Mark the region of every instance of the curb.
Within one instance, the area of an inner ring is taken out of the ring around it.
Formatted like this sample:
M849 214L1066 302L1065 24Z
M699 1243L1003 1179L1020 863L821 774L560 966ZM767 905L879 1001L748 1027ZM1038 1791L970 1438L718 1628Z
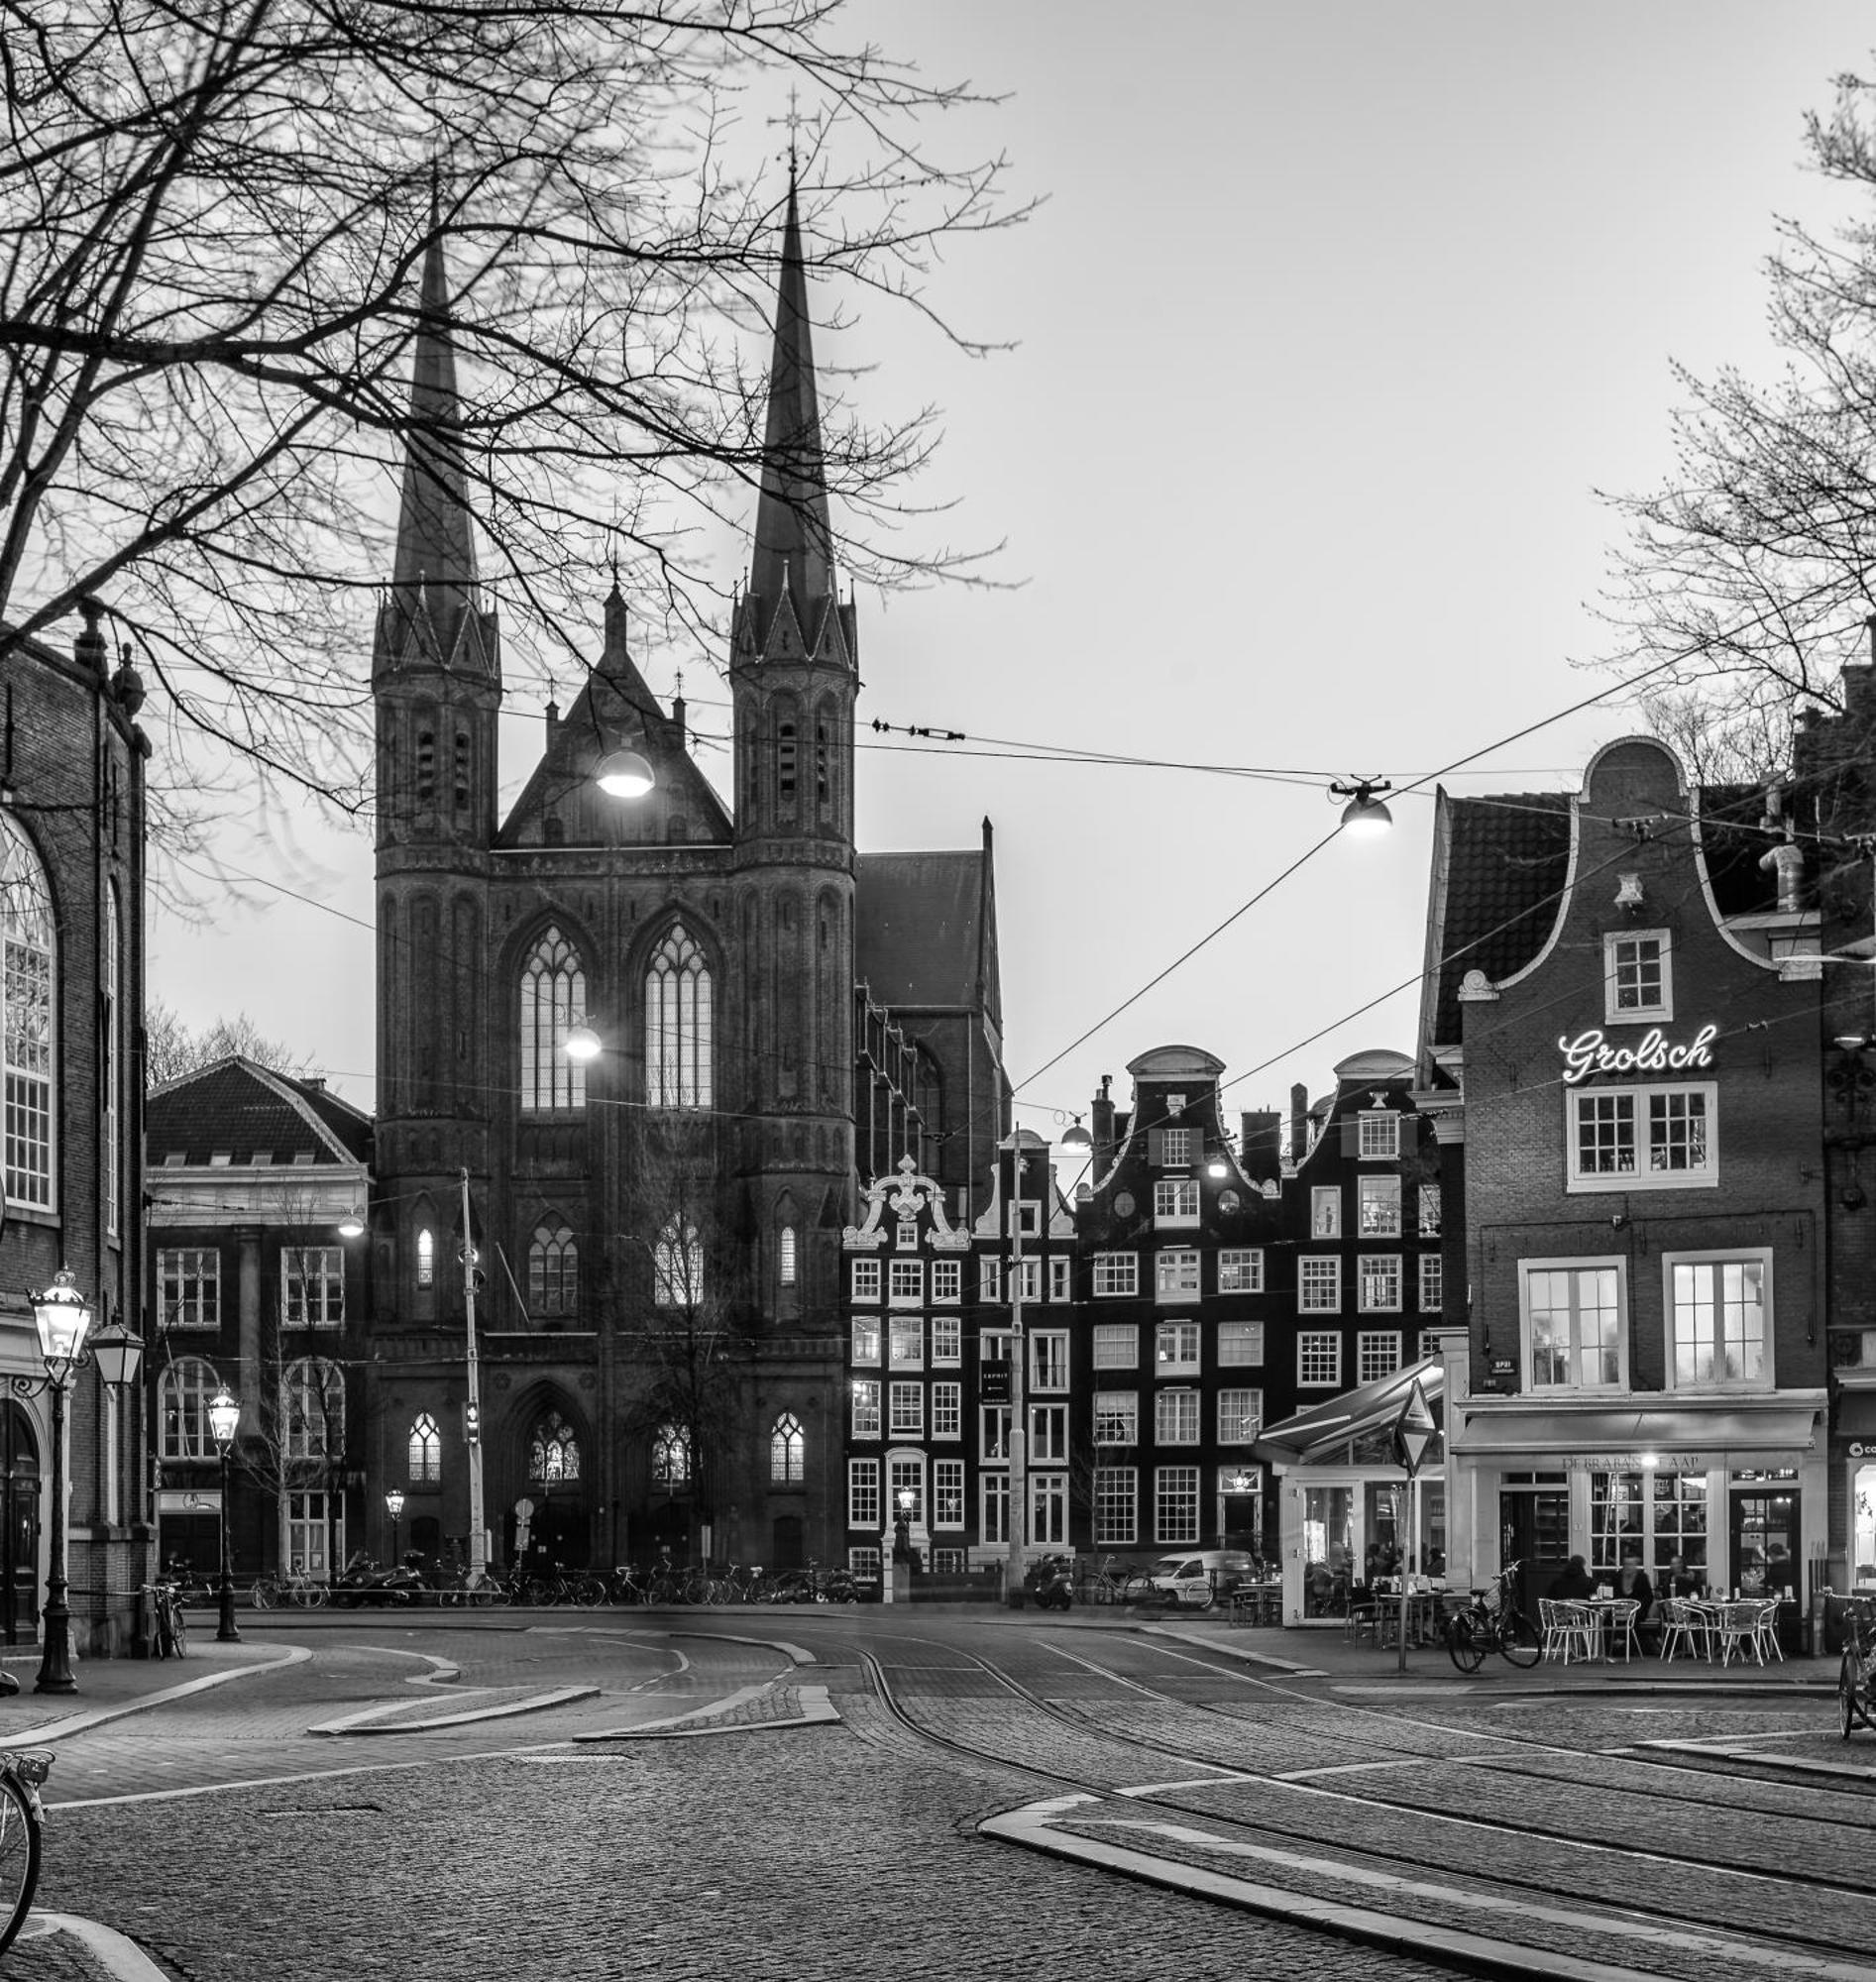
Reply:
M83 1709L62 1719L38 1723L27 1729L0 1735L0 1750L43 1745L159 1706L252 1676L310 1660L311 1651L302 1647L287 1647L270 1657L231 1667L119 1704Z
M168 1972L161 1967L132 1939L104 1924L61 1913L35 1911L24 1926L15 1945L25 1949L32 1941L62 1933L74 1940L109 1973L113 1982L172 1982Z

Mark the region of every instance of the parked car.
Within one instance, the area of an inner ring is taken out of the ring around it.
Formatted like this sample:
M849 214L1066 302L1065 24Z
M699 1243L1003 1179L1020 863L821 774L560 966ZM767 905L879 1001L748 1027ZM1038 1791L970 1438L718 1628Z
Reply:
M1239 1582L1256 1576L1255 1558L1244 1550L1197 1550L1163 1556L1151 1565L1147 1573L1150 1584L1162 1599L1182 1607L1207 1608L1220 1597L1227 1597Z

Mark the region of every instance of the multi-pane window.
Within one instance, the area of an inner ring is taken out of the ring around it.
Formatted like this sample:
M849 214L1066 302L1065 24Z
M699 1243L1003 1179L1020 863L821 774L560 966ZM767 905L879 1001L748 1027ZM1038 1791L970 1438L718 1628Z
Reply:
M1402 1305L1402 1256L1390 1255L1362 1255L1359 1264L1360 1285L1360 1310L1364 1312L1398 1312Z
M1359 1235L1366 1237L1398 1235L1401 1229L1401 1181L1398 1176L1367 1175L1358 1179Z
M1224 1249L1217 1254L1218 1289L1220 1293L1257 1293L1264 1291L1264 1255L1262 1249Z
M980 1263L980 1299L987 1304L1000 1302L1002 1298L1002 1264L1000 1259L986 1258Z
M1424 1240L1439 1236L1442 1229L1442 1197L1440 1185L1434 1183L1423 1183L1418 1186L1418 1233Z
M856 1437L877 1438L881 1431L881 1385L877 1378L858 1378L851 1381L852 1417L852 1434Z
M1621 1272L1616 1265L1527 1266L1522 1279L1529 1344L1529 1383L1534 1388L1599 1388L1619 1386L1623 1375Z
M706 1109L712 1106L712 978L700 949L681 924L673 926L655 951L645 978L645 1081L649 1106L670 1109Z
M933 1525L941 1528L961 1528L964 1523L965 1469L963 1460L938 1459L933 1464Z
M1320 1239L1341 1237L1341 1192L1339 1186L1318 1186L1311 1189L1311 1237Z
M848 1462L848 1526L857 1528L876 1530L881 1526L879 1462L875 1459L853 1459Z
M805 1483L805 1429L793 1413L784 1413L776 1419L771 1431L770 1452L770 1475L772 1484L798 1486Z
M924 1405L925 1389L923 1383L915 1381L893 1381L890 1385L890 1428L893 1436L922 1436L924 1428Z
M1059 1547L1067 1541L1067 1483L1064 1475L1058 1474L1030 1475L1029 1486L1030 1517L1030 1540L1038 1545Z
M1735 1385L1763 1388L1769 1381L1769 1253L1724 1258L1709 1256L1669 1261L1673 1367L1675 1386Z
M778 1237L778 1276L779 1284L786 1287L796 1285L798 1276L798 1246L796 1229L792 1226L783 1226Z
M1335 1257L1305 1256L1299 1261L1298 1307L1303 1312L1339 1312L1341 1307L1341 1261Z
M1357 1352L1357 1381L1365 1383L1391 1376L1401 1367L1401 1338L1395 1330L1380 1331L1363 1331L1358 1335Z
M1097 1445L1135 1445L1138 1441L1138 1393L1131 1391L1096 1391L1093 1400L1093 1438Z
M1363 1111L1359 1116L1358 1146L1360 1159L1391 1159L1397 1157L1399 1150L1399 1114L1393 1111Z
M687 1486L691 1477L691 1449L689 1435L676 1424L666 1423L658 1427L651 1440L651 1473L654 1484L669 1490Z
M537 1227L530 1242L527 1265L530 1309L538 1315L561 1316L577 1313L579 1289L579 1255L574 1233L560 1220L549 1220Z
M281 1324L289 1328L342 1327L345 1317L344 1256L341 1247L281 1249Z
M961 1322L957 1316L937 1316L931 1321L932 1344L932 1360L935 1365L955 1365L961 1362Z
M415 1248L416 1284L420 1287L428 1287L434 1284L435 1266L435 1239L433 1231L426 1227L416 1233Z
M1010 1437L1012 1421L1012 1407L1008 1405L990 1405L981 1407L981 1457L987 1461L1006 1462L1010 1455Z
M122 1055L118 1031L122 1009L122 947L119 900L114 883L108 888L101 934L104 951L100 990L99 1032L101 1062L98 1071L102 1109L100 1134L101 1189L107 1234L115 1237L119 1231L121 1153L119 1146L122 1093Z
M1662 1468L1654 1473L1652 1515L1655 1565L1664 1567L1678 1554L1688 1572L1704 1585L1708 1566L1709 1486L1706 1473L1674 1473Z
M324 1490L292 1490L285 1497L287 1564L292 1571L323 1583L328 1573L327 1542L330 1533L337 1562L347 1561L346 1524L343 1494L328 1495Z
M1070 1285L1071 1260L1067 1255L1054 1255L1048 1259L1048 1297L1051 1302L1067 1301L1070 1297L1071 1289Z
M213 1458L217 1450L208 1424L207 1404L220 1388L220 1380L211 1364L197 1358L185 1357L173 1360L164 1375L162 1397L162 1453L164 1458L180 1460Z
M923 1323L919 1317L893 1316L890 1323L890 1355L893 1365L901 1367L917 1367L923 1363Z
M343 1373L338 1364L322 1359L307 1358L289 1363L281 1374L279 1391L281 1443L287 1458L331 1461L343 1454L345 1442L345 1388Z
M1069 1336L1065 1331L1041 1331L1030 1334L1032 1386L1039 1390L1065 1390L1069 1386L1068 1360Z
M1262 1322L1226 1322L1219 1325L1217 1332L1217 1353L1220 1366L1262 1366L1265 1359L1265 1328Z
M560 1412L551 1410L534 1428L529 1443L529 1479L548 1485L579 1480L581 1476L581 1455L577 1437Z
M1217 1392L1217 1437L1220 1444L1240 1444L1254 1441L1263 1426L1263 1390L1258 1388L1225 1388Z
M912 1213L901 1213L896 1222L896 1244L900 1250L916 1250L919 1244L919 1224L917 1216Z
M1612 934L1604 937L1605 1018L1610 1023L1672 1018L1672 988L1669 964L1669 931L1648 931Z
M1200 1392L1189 1388L1165 1388L1157 1392L1155 1398L1155 1434L1159 1445L1197 1444L1199 1437L1200 1415Z
M1158 1374L1162 1376L1172 1372L1192 1372L1200 1368L1200 1331L1197 1322L1167 1322L1159 1324L1156 1331L1156 1363Z
M1161 1134L1160 1147L1160 1162L1165 1167L1188 1167L1193 1160L1192 1146L1192 1131L1188 1128L1165 1129Z
M940 1380L932 1384L932 1431L935 1438L959 1438L962 1433L962 1384L953 1380Z
M851 1362L861 1366L878 1366L881 1354L881 1329L876 1317L856 1316L851 1319Z
M1713 1130L1717 1090L1711 1082L1690 1085L1569 1091L1569 1188L1576 1190L1665 1188L1718 1183L1718 1170Z
M1093 1292L1096 1297L1130 1297L1138 1294L1138 1256L1131 1252L1118 1253L1097 1253L1093 1258L1092 1280Z
M1419 1291L1418 1305L1422 1313L1439 1313L1443 1306L1443 1258L1436 1252L1420 1254L1418 1262Z
M931 1266L931 1298L935 1304L955 1304L961 1300L961 1262L954 1259L934 1261Z
M1315 1387L1340 1385L1341 1379L1342 1337L1339 1331L1302 1331L1297 1336L1297 1378L1299 1385Z
M673 1219L665 1225L654 1246L654 1300L657 1305L696 1308L705 1298L705 1266L702 1242L696 1226Z
M1179 1249L1159 1252L1155 1258L1155 1296L1161 1301L1191 1301L1200 1297L1200 1255L1195 1249Z
M586 1101L586 1065L565 1052L566 1036L574 1026L584 1022L586 996L584 970L579 953L558 928L550 926L537 940L522 970L519 994L521 1104L525 1110L557 1112L582 1109Z
M1094 1542L1096 1546L1131 1546L1136 1538L1137 1500L1137 1475L1135 1469L1102 1467L1095 1470L1093 1494Z
M407 1448L409 1482L414 1485L432 1485L441 1481L440 1431L434 1416L425 1412L417 1415L410 1426Z
M1067 1459L1067 1404L1048 1404L1032 1406L1029 1411L1030 1429L1029 1459L1033 1462L1059 1463Z
M1042 1296L1041 1262L1032 1257L1011 1262L1010 1273L1011 1299L1020 1298L1024 1304L1039 1304Z
M1092 1339L1092 1362L1095 1369L1131 1369L1138 1366L1138 1327L1133 1324L1101 1324L1094 1327Z
M4 1192L10 1203L45 1209L53 1208L53 1074L55 1047L54 983L56 932L53 900L42 863L28 838L10 816L0 811L0 941L5 947L0 971L0 1054L4 1075Z
M1195 1178L1158 1178L1154 1184L1156 1225L1196 1225L1199 1217L1199 1187Z
M1157 1468L1155 1478L1155 1509L1156 1539L1162 1545L1194 1544L1199 1539L1199 1468L1179 1466Z
M924 1296L924 1264L918 1260L902 1260L895 1258L889 1262L889 1300L894 1305L922 1305Z
M988 1474L980 1477L980 1533L984 1544L1006 1544L1009 1539L1009 1478L1003 1474Z
M854 1260L851 1265L851 1294L855 1301L878 1302L881 1292L881 1263L876 1260Z
M1611 1575L1617 1571L1624 1553L1644 1554L1645 1523L1644 1477L1639 1471L1622 1473L1595 1471L1591 1473L1591 1541L1590 1568L1595 1574Z
M158 1329L216 1329L219 1325L219 1251L212 1249L166 1249L158 1253L159 1310Z

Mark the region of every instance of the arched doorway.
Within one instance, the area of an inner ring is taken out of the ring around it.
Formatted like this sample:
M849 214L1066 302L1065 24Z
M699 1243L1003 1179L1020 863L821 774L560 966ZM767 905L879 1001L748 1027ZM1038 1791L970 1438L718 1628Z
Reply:
M581 1440L561 1409L549 1403L537 1412L527 1434L527 1496L533 1501L529 1553L544 1562L572 1569L590 1566L591 1538Z
M16 1403L8 1401L0 1418L0 1468L4 1469L5 1493L4 1528L0 1532L0 1606L4 1607L4 1642L14 1644L36 1637L38 1612L41 1476L38 1438L29 1415Z

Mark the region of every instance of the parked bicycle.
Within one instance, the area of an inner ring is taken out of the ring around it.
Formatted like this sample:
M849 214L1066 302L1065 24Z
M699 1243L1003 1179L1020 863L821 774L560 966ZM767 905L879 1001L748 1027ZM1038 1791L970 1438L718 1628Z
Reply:
M446 1606L463 1606L483 1608L505 1603L509 1600L509 1591L505 1582L489 1567L479 1572L464 1567L455 1572L437 1593L439 1603Z
M329 1593L326 1586L307 1577L297 1568L285 1575L271 1571L256 1579L250 1594L253 1607L264 1610L288 1604L304 1608L317 1608L326 1604Z
M1847 1740L1857 1724L1876 1728L1876 1606L1868 1599L1853 1599L1845 1606L1843 1622L1845 1640L1841 1659L1838 1686L1839 1718L1841 1737Z
M153 1653L159 1658L182 1658L187 1652L187 1624L177 1586L173 1582L164 1581L140 1586L140 1594L151 1597L153 1612Z
M0 1754L0 1953L11 1945L28 1916L37 1887L41 1868L43 1814L40 1793L55 1757L46 1750L16 1750Z
M1515 1598L1516 1581L1521 1564L1515 1561L1505 1564L1485 1592L1474 1592L1471 1603L1446 1621L1445 1634L1452 1662L1464 1673L1477 1672L1490 1652L1496 1649L1512 1665L1527 1669L1536 1666L1542 1655L1542 1639L1535 1625L1518 1609Z

